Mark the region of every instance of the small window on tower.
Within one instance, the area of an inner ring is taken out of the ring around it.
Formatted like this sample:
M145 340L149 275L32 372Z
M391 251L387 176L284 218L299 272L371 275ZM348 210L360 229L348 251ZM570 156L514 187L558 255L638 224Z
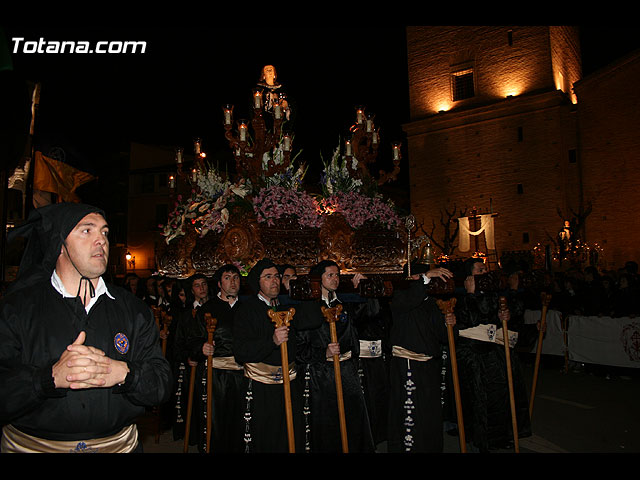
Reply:
M513 45L513 32L514 31L510 30L506 33L508 33L508 45L511 46Z
M453 100L456 101L473 97L475 95L474 84L474 74L473 69L467 69L452 73L452 82Z

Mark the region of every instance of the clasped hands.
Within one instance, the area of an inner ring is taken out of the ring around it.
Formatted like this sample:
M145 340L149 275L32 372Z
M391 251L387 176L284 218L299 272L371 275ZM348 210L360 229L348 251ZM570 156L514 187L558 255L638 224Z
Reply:
M101 350L92 346L84 345L86 334L83 330L70 346L66 348L52 368L52 374L56 388L83 389L101 387L110 387L124 382L129 369L126 362L111 359Z

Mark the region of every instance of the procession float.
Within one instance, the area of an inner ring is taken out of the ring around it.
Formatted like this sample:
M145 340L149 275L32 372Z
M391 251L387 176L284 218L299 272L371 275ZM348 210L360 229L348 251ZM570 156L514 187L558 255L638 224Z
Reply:
M380 192L380 187L397 179L401 162L400 144L393 144L392 171L374 171L380 143L380 131L363 107L356 108L355 123L349 128L349 137L340 142L329 159L324 161L319 183L311 188L305 182L306 167L294 145L290 106L276 79L274 66L265 66L261 80L253 91L250 120L235 119L233 104L223 107L223 130L234 159L233 174L208 162L199 139L194 140L194 162L187 166L183 149L176 149L177 174L168 180L174 194L172 210L162 228L163 242L157 253L158 274L182 279L197 272L210 276L222 265L233 262L245 273L261 258L268 257L277 263L294 265L300 274L306 274L314 264L326 259L337 261L344 273L399 274L407 261L412 224L410 217L402 216L393 203Z

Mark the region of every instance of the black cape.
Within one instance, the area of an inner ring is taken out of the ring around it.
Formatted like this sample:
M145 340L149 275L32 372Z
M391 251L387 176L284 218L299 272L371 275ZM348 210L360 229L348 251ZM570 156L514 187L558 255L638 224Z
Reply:
M26 433L43 438L57 440L76 440L104 437L119 431L145 412L145 407L159 405L169 398L171 383L170 368L161 351L158 332L152 313L144 303L125 290L112 285L107 287L114 299L105 294L100 296L87 315L79 297L63 299L47 279L5 297L0 305L0 394L3 400L0 404L0 419ZM87 333L86 344L101 349L111 358L127 362L130 371L123 385L109 388L97 388L81 390L55 389L51 369L66 347L71 344L83 329Z

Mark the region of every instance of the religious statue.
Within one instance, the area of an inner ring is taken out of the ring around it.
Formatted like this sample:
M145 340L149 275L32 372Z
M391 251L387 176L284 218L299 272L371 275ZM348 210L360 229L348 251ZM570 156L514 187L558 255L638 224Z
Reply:
M572 231L571 225L569 220L565 220L563 227L558 234L561 253L566 253L571 251L573 242L574 241Z
M289 120L291 112L289 104L287 100L281 84L277 80L277 75L275 67L272 65L265 65L262 70L260 78L257 85L262 90L263 94L264 107L265 111L272 112L276 108L280 108L284 114L286 119Z

